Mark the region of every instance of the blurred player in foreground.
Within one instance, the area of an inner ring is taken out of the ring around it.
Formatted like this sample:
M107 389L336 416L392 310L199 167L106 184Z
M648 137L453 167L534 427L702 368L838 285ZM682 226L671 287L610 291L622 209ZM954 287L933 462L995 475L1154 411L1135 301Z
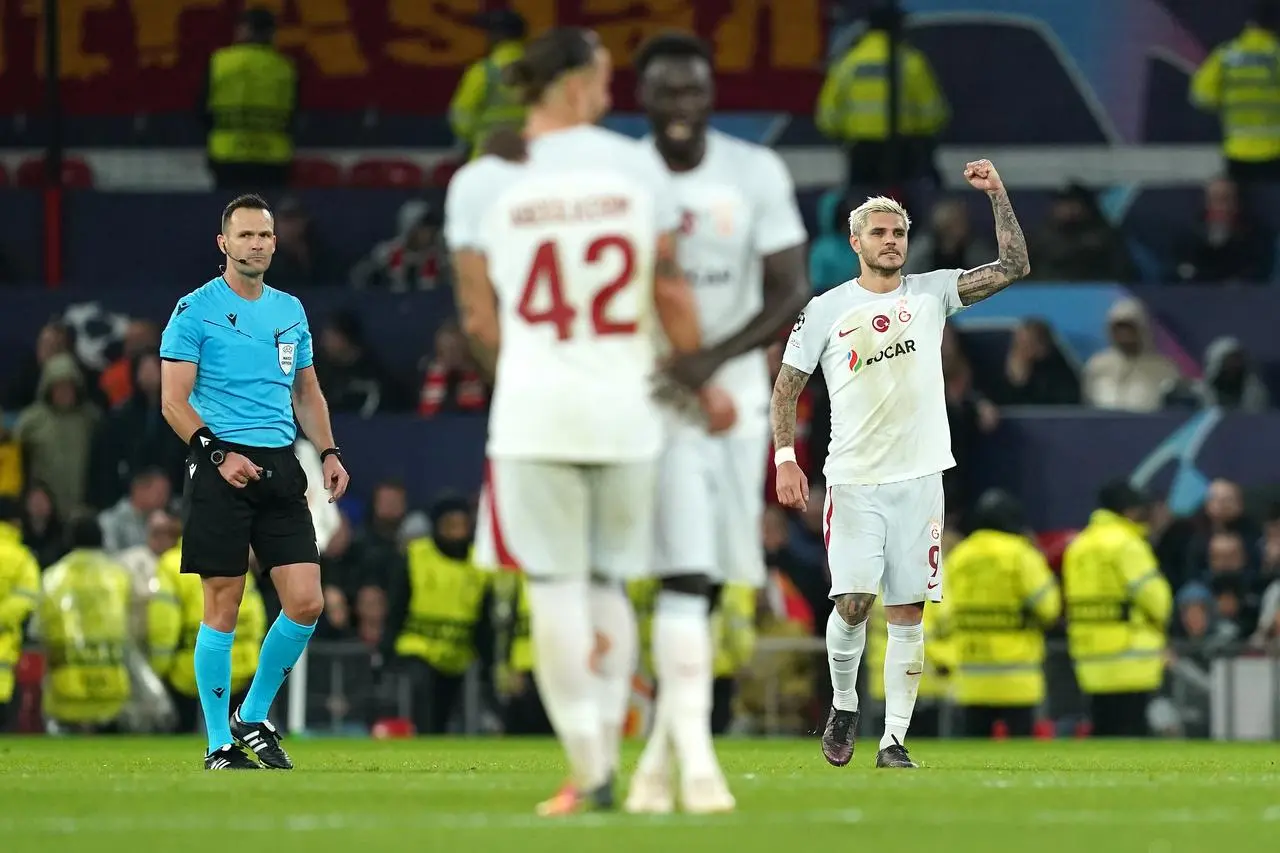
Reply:
M663 423L652 390L660 331L679 353L701 346L694 301L677 263L675 237L680 215L666 170L634 141L593 125L609 108L610 57L590 30L557 27L530 43L525 56L508 66L510 81L530 108L523 134L496 135L488 143L503 156L483 156L459 170L448 190L446 232L458 273L457 294L462 324L483 364L497 366L487 448L489 464L477 549L477 564L521 568L527 575L537 685L571 768L570 784L537 809L546 816L613 806L612 784L637 652L635 617L621 581L649 571L653 539L653 503Z
M922 618L925 600L941 601L942 472L954 465L945 405L940 347L947 316L997 293L1030 271L1026 242L997 171L988 160L969 162L963 174L971 185L989 195L995 216L999 260L971 270L941 270L918 275L901 274L908 247L909 216L897 202L886 198L871 198L850 215L850 241L860 260L860 276L812 299L796 320L774 388L772 404L778 498L783 505L803 510L809 498L807 478L795 462L796 400L815 367L821 365L831 398L832 422L831 447L825 468L824 528L835 608L828 621L826 638L834 698L823 738L823 754L832 765L843 766L851 760L858 718L857 671L865 645L867 616L877 594L883 594L888 634L884 671L886 722L876 762L877 767L916 767L903 744L912 715L924 662Z
M682 210L679 262L694 291L706 350L676 358L667 374L692 389L711 379L731 396L738 418L731 432L713 436L702 426L669 417L666 444L659 468L656 569L661 581L653 622L653 656L659 690L653 732L629 792L628 811L669 813L673 806L669 749L672 745L681 768L681 801L688 812L728 811L736 805L715 758L711 729L713 657L708 609L725 581L761 588L766 577L761 539L765 466L769 444L767 360L762 348L784 330L811 293L806 273L806 234L787 169L775 152L707 128L715 94L709 46L694 36L678 33L655 36L640 49L635 63L640 79L639 99L646 110L653 135L645 141L672 174L676 202Z

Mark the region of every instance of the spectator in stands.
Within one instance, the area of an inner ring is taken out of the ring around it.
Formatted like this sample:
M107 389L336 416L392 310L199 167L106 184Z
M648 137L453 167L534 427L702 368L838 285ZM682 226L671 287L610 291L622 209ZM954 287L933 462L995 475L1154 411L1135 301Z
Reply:
M84 505L87 492L87 477L93 432L101 418L100 412L87 398L84 377L73 357L64 353L53 356L45 362L37 392L37 400L21 412L14 430L19 441L31 476L47 483L62 511L72 511Z
M184 464L187 448L164 421L160 408L160 357L155 349L134 355L130 362L132 367L131 396L107 414L95 430L89 465L89 504L101 508L109 507L127 493L135 476L143 470L157 468L165 473L173 490L180 491L184 483Z
M374 487L370 501L370 513L363 528L357 535L353 546L359 565L358 587L376 587L387 591L393 573L404 570L403 544L401 532L409 516L405 486L398 481L384 480Z
M1256 624L1258 611L1255 603L1251 608L1248 602L1248 584L1240 575L1228 573L1211 576L1209 584L1215 603L1215 611L1222 620L1230 625L1236 637L1248 634Z
M1280 579L1280 503L1274 503L1268 508L1263 527L1263 534L1259 545L1261 572L1262 577L1269 580L1273 578Z
M70 327L55 319L42 327L38 333L34 350L14 374L4 400L4 407L14 412L34 403L45 364L54 356L65 353L74 359L74 332Z
M972 456L983 436L992 433L999 425L999 412L996 406L974 387L971 364L961 347L959 336L952 324L944 327L942 350L944 387L955 467L945 472L943 481L947 516L954 522L969 506L972 488L971 477Z
M52 491L43 482L29 481L23 496L22 543L35 554L42 568L52 565L67 552L61 516Z
M338 275L328 255L327 249L314 229L312 220L297 198L290 196L281 200L275 209L275 231L277 239L276 251L272 258L270 277L272 285L288 289L300 287L338 283Z
M1260 548L1262 556L1261 565L1257 586L1263 590L1259 604L1259 619L1252 640L1256 645L1280 644L1280 502L1269 507L1264 527L1264 532Z
M160 330L153 321L148 320L133 319L127 325L124 332L122 344L122 354L109 365L98 378L98 385L110 408L117 406L130 398L134 392L135 360L141 353L157 351L160 343Z
M261 7L245 10L237 28L234 44L217 50L210 58L201 104L206 130L208 163L218 189L241 189L257 191L286 186L293 157L293 126L298 105L298 76L293 61L273 46L276 28L275 14Z
M1152 412L1161 408L1166 392L1179 380L1179 372L1171 361L1156 351L1148 316L1140 301L1133 299L1121 299L1112 306L1108 314L1108 330L1111 346L1094 354L1084 366L1084 397L1088 404L1105 409L1138 412Z
M130 573L133 583L134 636L147 637L147 618L148 606L153 593L159 591L158 568L160 558L178 544L181 533L181 523L178 517L164 509L155 509L146 519L145 542L114 554L114 559Z
M343 309L330 316L322 329L315 355L316 372L330 409L336 412L355 412L366 418L379 411L395 411L403 408L404 395L398 382L367 345L363 324L357 312Z
M431 417L443 413L478 413L486 410L488 403L488 389L469 351L466 340L455 321L449 320L437 330L434 340L434 355L423 360L421 388L418 403L418 413L424 417Z
M1027 318L1014 331L1007 356L1003 375L991 383L992 396L995 403L1002 405L1077 405L1080 401L1079 379L1055 343L1050 325L1043 318Z
M1249 569L1248 554L1244 540L1238 532L1224 530L1213 534L1208 540L1205 569L1203 576L1210 578L1226 575L1243 576Z
M9 498L16 498L22 493L24 476L21 445L8 427L8 419L5 413L0 409L0 499Z
M1050 209L1048 221L1030 239L1030 256L1035 259L1032 278L1044 281L1131 281L1134 276L1133 264L1120 233L1106 221L1092 192L1081 185L1073 184L1059 192Z
M850 208L844 194L839 190L834 189L826 192L819 199L816 210L817 230L810 247L809 261L810 281L815 293L823 292L848 280L855 275L858 265L858 259L850 244L848 218Z
M352 548L354 536L350 522L345 514L340 514L338 526L321 555L321 567L325 604L324 610L317 633L327 639L333 639L354 636L355 622L351 605L358 593L360 578L360 567L356 559L356 551Z
M1228 178L1215 178L1206 185L1204 220L1195 231L1179 241L1180 254L1176 266L1177 276L1183 281L1207 283L1225 283L1229 282L1264 283L1272 277L1276 250L1276 238L1241 206L1236 184Z
M774 504L766 508L763 519L763 540L766 567L771 577L780 576L790 584L806 605L811 629L820 624L825 625L825 616L832 607L828 596L830 586L823 564L805 560L791 548L787 514L781 506ZM820 623L815 616L820 612L824 618Z
M909 255L904 272L916 274L939 269L971 269L987 263L997 255L997 249L986 240L973 235L967 205L959 199L944 199L936 204L931 213L931 227L926 233L912 236Z
M103 549L114 555L125 550L146 544L149 537L149 521L152 514L163 509L170 502L171 488L168 473L158 468L142 469L133 477L128 495L119 499L115 505L99 514L98 519L103 535Z
M357 264L352 271L352 284L358 288L378 288L396 292L433 289L438 286L447 286L449 277L447 249L443 241L442 216L437 208L425 200L411 200L402 205L398 214L398 235L375 246L369 257Z
M1212 341L1206 349L1204 357L1204 377L1194 388L1203 406L1214 406L1248 412L1260 412L1269 408L1269 394L1266 387L1251 364L1248 354L1239 340L1231 336L1223 336Z

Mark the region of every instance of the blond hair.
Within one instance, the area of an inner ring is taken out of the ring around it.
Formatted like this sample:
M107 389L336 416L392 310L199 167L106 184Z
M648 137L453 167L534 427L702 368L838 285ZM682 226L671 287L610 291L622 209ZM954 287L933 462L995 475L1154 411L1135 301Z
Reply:
M877 213L892 214L901 217L908 232L912 223L906 210L900 203L889 197L869 197L866 201L851 212L849 218L850 236L859 235L866 226L870 215Z

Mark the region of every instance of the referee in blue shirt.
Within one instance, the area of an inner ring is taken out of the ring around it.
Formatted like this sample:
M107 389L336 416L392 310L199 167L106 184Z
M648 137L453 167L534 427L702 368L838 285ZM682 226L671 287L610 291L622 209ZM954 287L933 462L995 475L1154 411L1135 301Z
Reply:
M205 769L291 769L293 765L267 715L281 685L301 655L322 612L323 598L315 531L306 499L307 479L294 453L295 417L313 444L321 449L325 482L333 501L343 496L349 480L333 437L329 413L313 367L312 338L304 310L298 298L267 286L263 280L277 245L269 204L254 194L230 201L223 212L217 244L227 258L225 273L180 299L162 335L162 407L166 421L192 449L187 465L181 571L200 575L203 583L204 613L195 646L195 674L208 736ZM259 665L242 705L230 712L231 652L251 549L271 576L283 608L263 642Z

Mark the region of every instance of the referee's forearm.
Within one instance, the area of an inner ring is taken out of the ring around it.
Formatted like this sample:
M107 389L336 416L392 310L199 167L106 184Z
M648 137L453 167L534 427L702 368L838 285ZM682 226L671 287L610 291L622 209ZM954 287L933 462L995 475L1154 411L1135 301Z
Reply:
M297 419L305 435L318 450L322 451L335 446L332 427L327 402L317 386L312 392L294 397L294 409Z
M162 399L162 414L165 420L184 443L189 443L193 434L199 429L205 426L203 420L186 399Z

